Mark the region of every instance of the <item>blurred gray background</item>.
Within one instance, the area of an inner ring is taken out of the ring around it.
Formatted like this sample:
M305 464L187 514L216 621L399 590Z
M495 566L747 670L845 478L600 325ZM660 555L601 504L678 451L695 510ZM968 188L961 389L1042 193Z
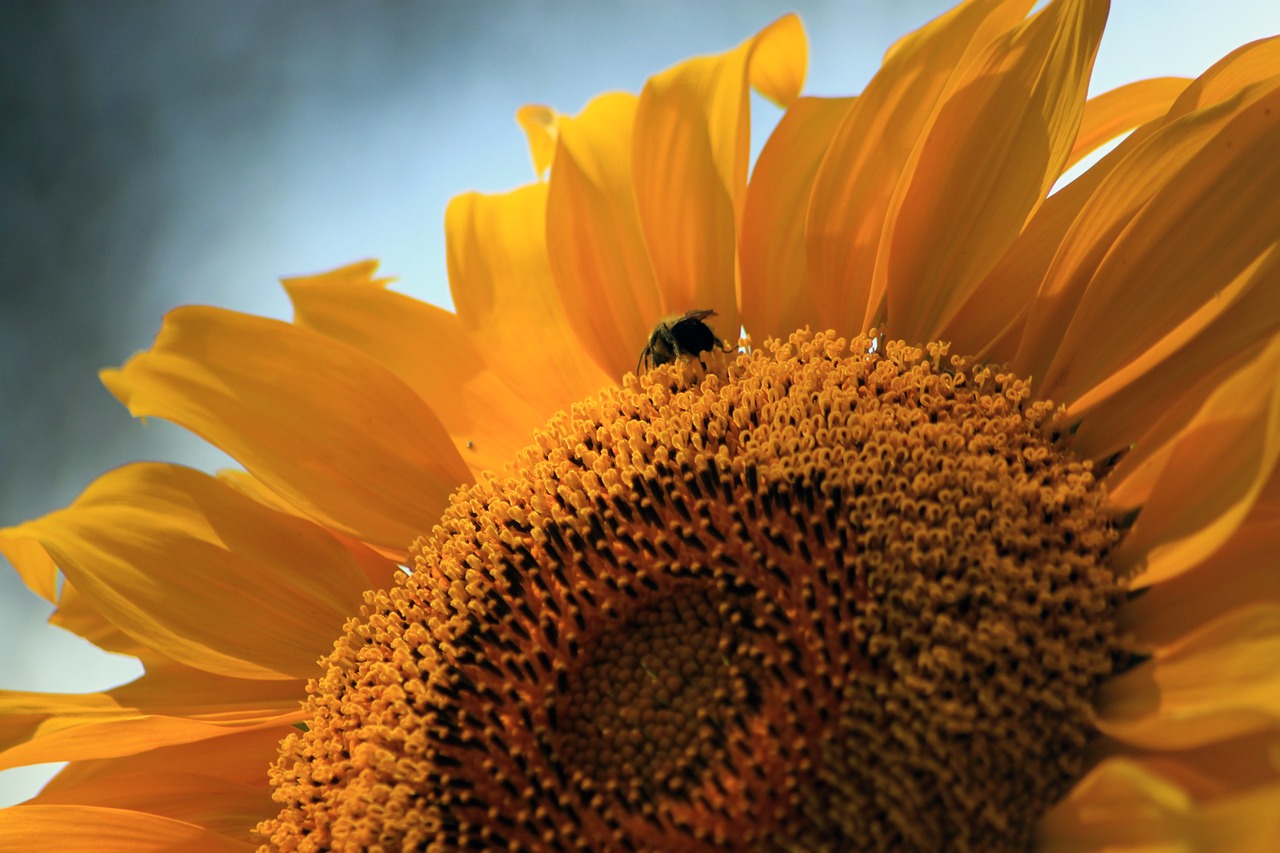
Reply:
M691 55L727 50L787 10L800 11L811 40L807 93L848 94L861 89L891 42L951 5L941 0L806 2L352 2L284 0L86 0L66 2L0 0L0 525L13 524L66 504L97 474L134 459L162 459L212 470L227 460L167 423L136 423L97 382L96 371L150 345L165 310L192 301L284 318L290 313L276 279L376 256L405 292L448 307L442 223L447 199L465 190L503 191L534 179L514 113L523 103L546 103L570 114L609 88L638 91L646 76ZM1113 0L1112 20L1099 57L1095 92L1144 76L1198 73L1233 47L1280 30L1280 4L1273 0ZM25 589L0 558L0 689L78 691L106 689L134 676L139 668L44 624L51 608ZM0 807L27 798L57 767L0 771ZM756 100L755 151L778 113Z

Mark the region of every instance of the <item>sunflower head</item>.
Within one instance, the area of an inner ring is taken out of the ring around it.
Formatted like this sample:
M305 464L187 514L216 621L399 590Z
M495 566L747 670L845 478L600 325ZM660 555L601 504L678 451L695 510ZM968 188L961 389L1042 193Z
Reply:
M1072 457L1053 428L1054 408L1013 375L930 348L801 333L740 357L720 373L691 361L667 365L555 417L505 477L491 477L457 494L438 529L414 547L414 571L389 591L369 595L364 619L349 625L309 703L310 731L291 737L272 773L284 812L263 828L278 845L306 836L344 846L373 844L501 847L685 849L790 845L798 849L935 848L940 844L1011 849L1080 773L1094 691L1122 654L1113 620L1121 585L1103 562L1116 537L1089 465Z

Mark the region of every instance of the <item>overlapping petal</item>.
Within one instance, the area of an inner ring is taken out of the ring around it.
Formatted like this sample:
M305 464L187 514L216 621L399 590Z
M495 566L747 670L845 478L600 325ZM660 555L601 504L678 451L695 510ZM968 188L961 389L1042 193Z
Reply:
M95 482L68 508L5 531L6 538L35 540L55 561L78 592L89 598L94 608L135 641L191 666L239 678L291 678L308 676L348 616L358 609L365 583L364 574L341 545L315 524L268 509L202 473L172 465L138 464L111 471Z
M1175 785L1129 760L1112 760L1097 767L1048 815L1042 825L1038 849L1045 853L1092 853L1097 850L1118 853L1150 853L1154 851L1185 851L1189 853L1263 853L1280 831L1280 786L1272 785L1202 805L1194 801Z
M794 15L783 17L729 53L690 60L649 79L637 103L632 146L632 169L636 207L664 310L675 314L697 308L712 308L720 314L724 333L730 336L739 328L736 245L746 188L749 152L749 88L754 83L773 99L785 105L798 95L808 57L799 20Z
M805 226L809 203L818 170L836 132L855 99L849 98L805 98L797 99L785 113L762 150L749 183L743 218L740 249L742 294L741 303L743 325L756 341L772 336L781 337L807 325L815 329L827 325L827 319L819 309L818 296L809 278Z
M887 292L889 330L910 340L934 340L955 310L993 269L1058 178L1074 144L1084 104L1089 75L1106 19L1106 0L1060 0L996 40L948 82L946 96L907 164L908 176L895 193L877 255L871 292Z
M298 721L304 682L233 679L174 664L152 664L145 676L103 693L61 694L16 691L0 692L0 767L125 756L173 745L212 740L243 731L271 730L282 736L289 724Z
M815 301L825 324L843 333L860 332L879 320L882 291L873 292L872 276L891 201L923 132L957 69L964 66L996 36L1019 23L1033 3L1026 0L965 3L900 41L886 56L883 67L852 106L838 128L816 176L805 227L807 264Z
M12 850L36 850L48 848L50 839L57 838L59 850L92 853L107 850L127 850L142 853L172 853L183 850L198 850L210 853L240 853L253 849L253 845L233 840L216 832L194 824L129 809L81 805L24 805L0 811L0 848Z
M1112 558L1119 569L1137 573L1132 582L1139 587L1173 577L1204 560L1225 542L1243 522L1275 470L1280 454L1280 339L1275 339L1246 367L1220 384L1188 422L1167 425L1172 438L1162 444L1148 439L1142 453L1127 457L1113 474L1115 485L1114 499L1124 505L1128 489L1137 489L1147 496L1138 519Z
M122 369L103 371L102 380L136 417L155 416L178 423L226 451L268 486L319 523L397 555L439 515L453 489L473 478L437 418L407 386L369 357L313 331L277 321L206 307L185 307L169 314L152 350L133 357Z

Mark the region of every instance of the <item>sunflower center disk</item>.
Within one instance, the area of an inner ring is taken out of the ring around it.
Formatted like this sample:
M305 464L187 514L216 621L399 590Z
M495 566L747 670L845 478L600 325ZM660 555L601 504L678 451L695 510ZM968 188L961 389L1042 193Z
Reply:
M1116 539L1088 465L1072 458L1052 431L1053 405L1033 400L1023 380L949 355L941 345L919 348L798 333L710 374L691 362L669 365L557 417L503 479L494 477L459 495L436 532L419 544L413 577L370 600L374 614L340 641L312 703L313 729L286 742L272 776L285 811L264 830L280 839L306 831L316 840L569 849L1016 849L1027 845L1036 820L1081 772L1093 692L1123 653L1113 622L1122 587L1102 562Z

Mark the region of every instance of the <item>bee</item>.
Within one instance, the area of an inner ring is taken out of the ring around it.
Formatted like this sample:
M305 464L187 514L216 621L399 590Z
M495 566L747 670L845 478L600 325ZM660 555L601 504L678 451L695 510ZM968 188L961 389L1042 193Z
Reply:
M717 316L712 309L690 310L682 316L665 318L656 325L651 333L647 344L641 353L636 370L638 375L643 367L647 370L673 361L678 357L697 357L700 353L718 349L730 351L705 321L707 317Z

